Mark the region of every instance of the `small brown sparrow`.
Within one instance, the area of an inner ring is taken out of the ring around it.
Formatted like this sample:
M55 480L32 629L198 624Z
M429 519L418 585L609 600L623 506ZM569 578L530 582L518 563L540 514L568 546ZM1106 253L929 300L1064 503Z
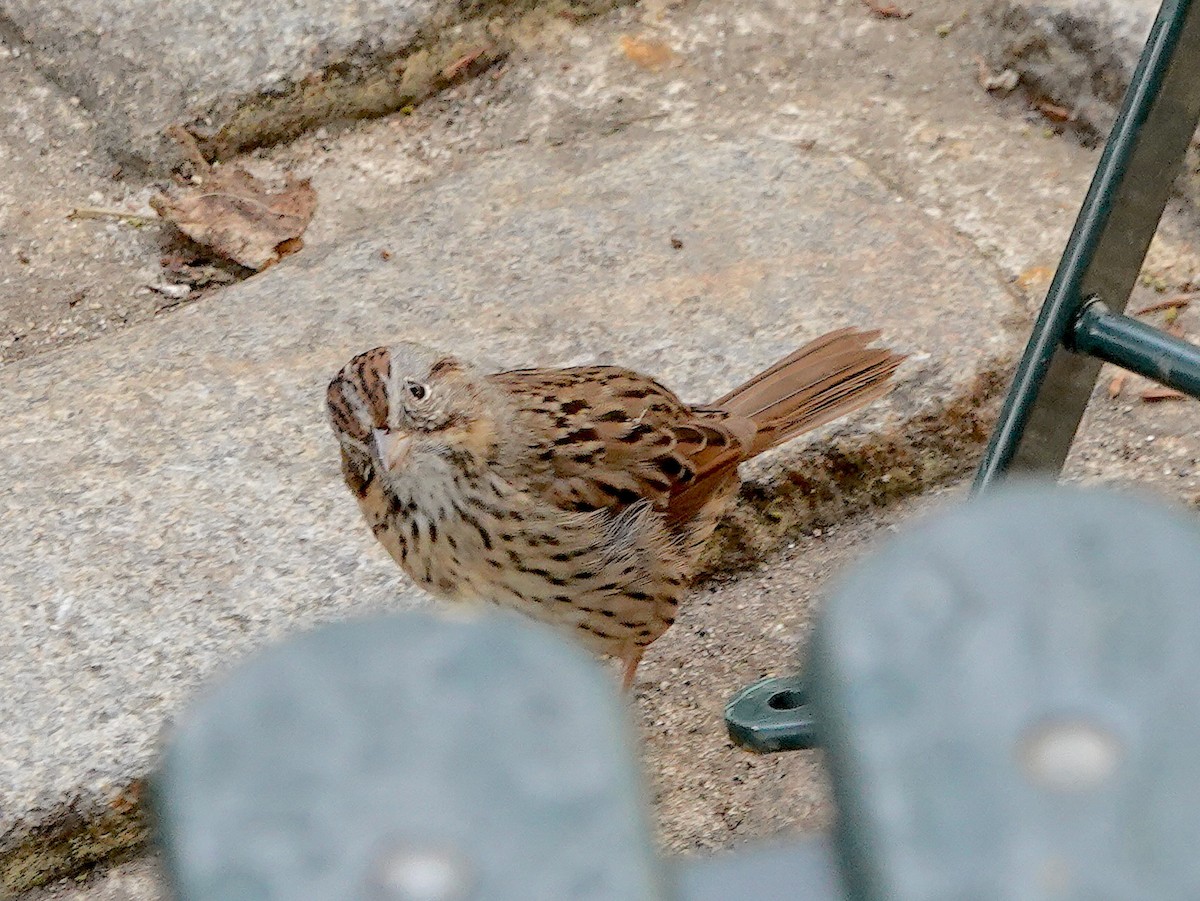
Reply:
M710 405L690 407L653 379L621 367L602 365L483 374L457 358L407 343L373 349L353 358L330 383L326 396L332 427L340 443L343 474L373 533L406 573L429 592L448 599L494 602L571 631L593 649L622 659L628 689L645 648L670 627L704 545L739 487L738 464L883 395L902 356L867 346L879 333L843 329L818 338Z

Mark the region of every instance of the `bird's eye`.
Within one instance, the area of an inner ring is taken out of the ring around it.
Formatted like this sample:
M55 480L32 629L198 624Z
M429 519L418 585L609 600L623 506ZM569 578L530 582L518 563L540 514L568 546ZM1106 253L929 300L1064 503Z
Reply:
M417 401L424 399L427 395L427 388L423 385L419 383L411 381L407 383L407 389L411 397Z

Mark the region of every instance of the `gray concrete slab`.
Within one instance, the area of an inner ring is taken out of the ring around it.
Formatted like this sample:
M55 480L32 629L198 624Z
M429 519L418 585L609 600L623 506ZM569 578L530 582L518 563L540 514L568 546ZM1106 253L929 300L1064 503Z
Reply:
M698 9L686 4L647 0L577 27L561 21L530 39L530 46L501 70L456 87L408 115L361 123L352 130L309 133L291 144L255 153L255 163L275 172L291 167L312 175L323 203L305 242L320 242L371 213L381 190L398 191L471 161L483 148L572 143L599 133L632 131L740 133L763 144L776 142L857 157L928 215L941 218L973 241L981 257L1001 270L1026 297L1030 316L1041 300L1098 160L1099 151L1055 131L1018 91L1005 98L986 92L978 83L978 55L988 33L980 5L956 0L923 0L908 19L878 19L858 0L709 0ZM1163 290L1181 288L1200 270L1193 219L1170 209L1145 273ZM627 35L663 44L676 55L671 66L651 70L635 65L620 48ZM964 294L960 309L971 316L972 299Z
M112 195L123 193L123 186L111 184L113 162L94 147L95 122L80 104L36 71L29 56L0 38L0 364L56 345L155 315L158 295L136 293L140 286L157 280L157 241L151 232L123 227L114 222L72 220L67 217L73 208L115 205Z
M541 10L538 1L461 3L454 0L364 0L351 4L331 4L316 0L299 0L267 7L251 0L213 4L174 0L111 0L82 4L62 0L4 0L0 5L0 28L32 53L39 67L97 116L102 144L121 162L162 170L182 158L163 130L177 124L192 130L209 153L226 156L242 147L288 138L317 123L386 113L417 101L467 73L466 55L477 54L472 65L483 66L506 53L508 31L533 11L538 17L566 12L579 16L612 6L614 0L552 0Z
M0 875L10 890L138 841L143 834L139 790L154 757L157 732L203 681L263 642L322 621L420 601L369 537L339 479L321 408L323 383L352 352L401 336L512 364L618 360L659 375L688 398L708 399L815 334L845 324L882 327L889 342L913 355L889 401L764 464L724 542L726 560L777 546L785 531L959 471L981 433L980 391L1015 344L1006 327L1018 303L954 232L924 216L851 159L725 135L626 136L544 151L506 151L400 198L373 228L325 253L301 253L211 302L71 351L24 361L0 373L0 476L11 488L0 501L1 680L0 720L8 725L0 769ZM971 321L943 313L964 291L976 300Z

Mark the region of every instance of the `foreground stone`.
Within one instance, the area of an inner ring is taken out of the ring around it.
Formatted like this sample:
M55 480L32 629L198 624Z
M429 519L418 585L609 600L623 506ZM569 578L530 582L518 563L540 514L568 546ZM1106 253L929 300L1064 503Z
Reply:
M797 645L808 632L830 579L838 579L875 544L943 505L960 502L966 484L924 493L813 534L800 536L767 564L732 580L713 580L698 588L675 626L657 644L644 662L635 692L640 731L638 746L646 796L655 798L661 854L703 857L715 851L760 840L775 844L788 834L827 832L831 823L831 807L819 752L755 756L731 745L722 721L722 708L730 693L759 676L787 671L795 666ZM164 878L154 854L31 891L19 901L167 901Z
M350 5L301 0L270 9L250 0L211 4L177 0L148 4L125 0L80 4L64 0L0 0L0 21L8 22L43 71L96 115L101 143L121 163L162 171L184 158L179 148L163 134L169 126L183 126L197 138L207 154L224 157L240 149L285 139L324 122L373 116L397 110L487 66L508 53L510 30L528 28L530 21L560 15L581 17L612 7L616 0L488 0L472 4L443 0L368 0Z
M886 341L911 355L889 400L762 466L724 540L725 560L759 554L799 524L823 521L963 469L985 430L978 404L996 384L996 367L1019 343L1008 330L1017 303L954 233L915 210L852 160L773 145L676 135L504 153L406 196L371 229L326 255L301 253L211 302L73 351L24 361L0 373L0 478L11 487L0 501L0 603L5 625L0 642L0 719L7 725L0 780L0 884L14 891L140 842L146 835L140 789L153 764L158 730L204 682L262 643L327 620L420 603L367 533L342 485L320 403L325 381L351 353L402 337L509 364L620 361L658 375L689 399L710 399L809 338L842 324L881 327ZM952 314L963 295L974 299L970 320Z

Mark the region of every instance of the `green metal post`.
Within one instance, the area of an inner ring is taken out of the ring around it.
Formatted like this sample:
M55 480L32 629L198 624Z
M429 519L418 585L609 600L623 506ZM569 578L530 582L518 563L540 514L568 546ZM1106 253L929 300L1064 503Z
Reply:
M1070 339L1072 348L1152 379L1200 400L1200 347L1169 335L1154 327L1129 317L1111 312L1101 301L1096 300L1086 305L1079 316Z
M1083 306L1096 297L1118 314L1124 310L1167 201L1173 181L1200 118L1200 6L1190 0L1165 0L1156 20L1023 357L975 481L976 490L985 489L1008 471L1060 472L1099 373L1100 359L1069 350L1066 344Z

